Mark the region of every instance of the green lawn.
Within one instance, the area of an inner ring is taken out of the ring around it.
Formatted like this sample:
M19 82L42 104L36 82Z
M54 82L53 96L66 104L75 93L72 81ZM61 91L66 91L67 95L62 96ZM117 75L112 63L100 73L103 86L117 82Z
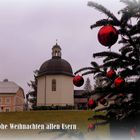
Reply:
M70 123L77 124L77 126L83 129L86 129L88 123L89 123L88 119L91 115L92 117L92 111L33 111L29 112L14 112L4 113L0 113L0 120L4 123L36 123Z
M92 121L88 121L88 118L92 116L93 115L93 111L77 111L73 110L75 111L39 111L21 112L16 112L0 113L0 117L1 123L7 124L12 123L19 123L26 124L37 123L41 124L48 123L59 124L63 123L72 124L76 124L79 131L80 130L82 132L87 132L87 127L89 123L94 122ZM102 133L102 135L108 136L109 132L108 131L108 126L101 126L96 129L96 133ZM92 135L94 133L93 131Z

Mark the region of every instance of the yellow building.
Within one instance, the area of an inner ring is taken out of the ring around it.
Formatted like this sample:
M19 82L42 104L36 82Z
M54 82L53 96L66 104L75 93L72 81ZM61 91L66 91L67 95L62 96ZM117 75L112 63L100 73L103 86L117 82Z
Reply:
M24 92L22 88L15 83L11 81L8 81L6 78L5 80L0 82L0 112L4 112L19 111L23 111L24 109Z

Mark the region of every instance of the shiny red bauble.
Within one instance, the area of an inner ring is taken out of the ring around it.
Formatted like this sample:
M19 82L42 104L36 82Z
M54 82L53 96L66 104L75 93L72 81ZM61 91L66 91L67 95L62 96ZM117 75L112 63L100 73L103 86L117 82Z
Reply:
M125 94L121 93L117 96L119 97L123 97L121 98L125 97Z
M111 79L114 79L116 76L116 72L112 69L110 69L106 74L107 77Z
M91 109L94 109L97 105L97 104L93 99L89 99L88 103L88 107Z
M122 88L124 86L125 82L125 80L123 78L119 77L114 80L114 84L116 88Z
M132 137L136 137L137 133L136 128L132 128L130 131L130 133Z
M84 84L84 80L82 76L77 75L77 77L76 75L73 79L73 84L78 87L80 87Z
M109 46L109 47L116 43L118 39L118 32L116 28L111 25L108 25L104 26L99 30L98 35L98 39L100 43L104 46Z
M95 130L95 125L91 123L91 124L88 125L88 130L92 130L91 131Z

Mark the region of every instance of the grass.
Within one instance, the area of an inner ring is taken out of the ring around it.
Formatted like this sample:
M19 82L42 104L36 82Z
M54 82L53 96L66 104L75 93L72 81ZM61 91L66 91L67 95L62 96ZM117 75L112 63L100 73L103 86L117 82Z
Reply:
M0 113L0 117L1 123L7 124L12 123L20 123L24 124L39 123L39 124L46 123L60 124L63 123L72 124L76 124L78 129L83 132L87 132L87 128L88 124L94 122L92 121L88 121L88 118L92 116L94 112L85 110L81 111L63 111L59 110L57 111L39 111L21 112L14 112ZM101 126L97 128L96 133L102 133L102 136L107 136L108 134L108 126Z

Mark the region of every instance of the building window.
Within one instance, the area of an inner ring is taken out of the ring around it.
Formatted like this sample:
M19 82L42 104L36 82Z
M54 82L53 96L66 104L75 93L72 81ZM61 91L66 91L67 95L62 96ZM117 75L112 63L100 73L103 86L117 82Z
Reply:
M52 81L52 91L56 91L56 80L54 78Z
M11 102L10 98L8 96L6 99L6 104L10 104Z
M6 112L10 112L10 109L8 108L5 109Z
M3 106L0 106L0 112L3 112L4 108Z

